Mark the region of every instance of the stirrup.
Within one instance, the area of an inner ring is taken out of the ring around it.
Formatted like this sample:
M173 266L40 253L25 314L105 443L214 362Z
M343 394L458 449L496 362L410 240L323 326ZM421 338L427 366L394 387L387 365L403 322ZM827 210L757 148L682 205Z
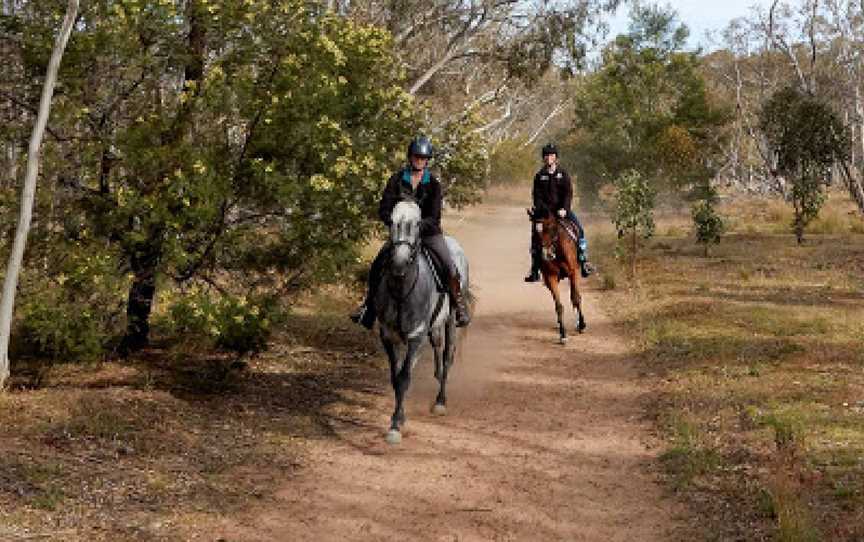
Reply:
M581 274L583 278L587 278L596 271L594 268L589 262L586 261L581 263L580 268Z

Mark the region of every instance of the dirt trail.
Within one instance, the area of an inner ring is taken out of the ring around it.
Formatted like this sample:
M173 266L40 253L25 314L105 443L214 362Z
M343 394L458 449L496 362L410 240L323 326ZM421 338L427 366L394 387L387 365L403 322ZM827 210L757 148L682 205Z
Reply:
M643 392L624 342L601 311L602 298L588 283L584 297L588 330L581 336L572 333L568 346L558 346L551 298L542 286L522 283L527 264L525 211L511 207L483 207L449 228L464 246L472 264L472 279L479 301L469 336L451 374L447 417L437 418L428 413L437 390L428 356L419 364L409 399L403 444L393 447L383 442L393 405L391 393L370 399L374 408L353 411L336 430L339 438L316 441L310 446L310 466L284 484L273 506L256 516L235 519L218 534L229 541L314 540L546 540L647 541L671 539L679 508L663 494L649 466L656 455L643 414ZM389 389L386 369L382 368L381 389ZM573 329L573 314L568 313L568 328Z

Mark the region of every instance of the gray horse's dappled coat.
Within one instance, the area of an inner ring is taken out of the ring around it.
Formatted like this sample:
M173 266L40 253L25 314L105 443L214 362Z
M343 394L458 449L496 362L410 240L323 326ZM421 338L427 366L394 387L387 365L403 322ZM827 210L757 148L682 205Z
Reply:
M421 210L414 202L399 202L392 212L390 261L385 270L375 300L382 343L390 361L391 379L396 397L396 408L392 417L388 441L392 443L401 441L401 427L404 423L403 399L410 384L412 370L420 355L423 343L428 339L432 346L435 359L435 375L441 385L433 411L444 414L446 399L445 388L448 371L453 361L456 340L455 319L450 307L449 294L438 291L431 263L420 247ZM458 270L463 291L469 292L469 274L467 257L455 238L445 237L454 263ZM399 355L400 348L404 346L404 355Z
M419 240L420 209L413 203L401 202L394 208L391 225L391 262L385 271L375 299L380 327L394 343L403 343L411 338L423 337L434 327L443 325L450 316L450 302L448 294L438 292L433 273L432 263L420 249ZM467 293L469 286L468 263L464 251L455 239L445 235L446 242L455 266L458 270L462 289ZM430 320L440 302L441 306L434 323ZM405 266L405 275L400 277L401 266Z

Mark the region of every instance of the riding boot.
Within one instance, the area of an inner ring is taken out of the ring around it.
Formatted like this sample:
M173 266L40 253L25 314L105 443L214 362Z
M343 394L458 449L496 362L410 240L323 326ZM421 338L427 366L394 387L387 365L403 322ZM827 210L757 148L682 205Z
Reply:
M588 277L594 272L593 266L588 262L587 255L587 242L584 237L580 237L577 244L577 259L579 263L581 275L584 279Z
M377 289L383 273L383 266L388 254L388 248L386 245L379 251L370 268L366 296L363 302L357 310L349 316L352 321L372 330L377 317L374 301L377 293Z
M449 285L449 289L452 303L451 304L455 312L456 322L456 327L463 327L468 325L471 319L464 296L462 292L460 280L458 276L450 278Z
M531 268L529 273L524 279L525 282L538 282L540 279L540 260L539 255L536 250L532 250L531 255Z

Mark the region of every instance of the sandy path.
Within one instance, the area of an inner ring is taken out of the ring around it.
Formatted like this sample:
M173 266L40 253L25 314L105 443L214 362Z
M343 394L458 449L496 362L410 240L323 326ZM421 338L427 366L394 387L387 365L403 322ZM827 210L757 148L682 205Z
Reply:
M472 263L472 276L479 302L470 334L451 374L446 418L433 418L428 411L437 389L428 357L418 367L408 404L408 420L401 446L388 446L383 439L393 407L391 394L371 399L374 408L354 412L337 429L339 438L317 441L309 447L311 466L286 483L273 506L256 516L234 520L219 534L229 541L298 540L550 540L670 540L679 510L662 492L649 468L656 454L643 416L643 392L623 341L600 310L601 296L588 285L585 300L588 331L583 335L572 334L568 346L558 346L551 299L543 287L521 282L527 264L524 211L513 207L483 207L447 229L460 239ZM380 385L389 389L385 368ZM567 315L570 328L574 325L572 313Z

